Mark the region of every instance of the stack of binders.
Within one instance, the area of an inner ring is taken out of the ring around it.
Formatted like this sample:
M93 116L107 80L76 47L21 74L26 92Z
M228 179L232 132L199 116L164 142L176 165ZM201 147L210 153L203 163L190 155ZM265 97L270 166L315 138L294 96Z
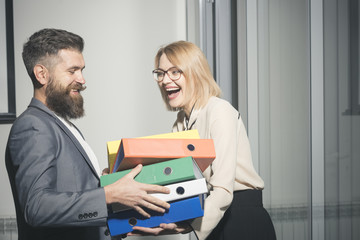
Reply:
M210 164L215 158L215 152L212 140L207 139L189 138L174 138L171 133L169 138L125 138L120 141L115 161L113 163L111 174L105 175L100 178L101 186L105 186L113 183L128 173L138 164L144 165L142 170L135 178L136 181L149 184L164 185L170 189L170 194L163 194L157 193L151 195L170 203L170 209L162 214L148 210L151 215L151 218L145 218L136 211L120 204L112 204L112 209L108 219L108 226L111 236L115 236L131 232L133 226L152 227L158 226L162 223L169 223L187 220L203 216L203 201L208 192L207 185L202 173Z

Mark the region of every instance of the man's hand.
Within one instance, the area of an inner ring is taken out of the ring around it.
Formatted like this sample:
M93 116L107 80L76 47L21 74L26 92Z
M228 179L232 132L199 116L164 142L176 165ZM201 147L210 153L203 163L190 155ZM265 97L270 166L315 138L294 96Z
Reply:
M104 187L106 200L106 204L116 203L120 203L126 206L133 208L137 211L142 215L149 218L151 216L146 212L144 211L143 207L162 213L171 206L170 204L157 198L150 195L147 193L163 193L167 194L171 191L167 188L162 186L149 184L140 183L134 180L135 176L142 171L142 165L140 164L133 169L133 170L123 177L114 183Z
M127 236L149 236L149 235L153 236L162 235L177 234L181 233L183 234L188 233L192 231L192 227L186 222L177 222L179 223L160 224L160 226L158 227L151 228L135 226L133 228L133 232L128 233Z
M102 175L106 175L110 174L110 169L108 168L104 168L102 171Z

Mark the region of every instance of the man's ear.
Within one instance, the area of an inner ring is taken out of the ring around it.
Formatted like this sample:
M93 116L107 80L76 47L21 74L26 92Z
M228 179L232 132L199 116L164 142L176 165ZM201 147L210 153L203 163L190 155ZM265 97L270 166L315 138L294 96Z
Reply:
M45 85L48 81L49 77L49 72L47 68L43 65L39 64L36 64L34 67L33 71L36 78L41 85Z

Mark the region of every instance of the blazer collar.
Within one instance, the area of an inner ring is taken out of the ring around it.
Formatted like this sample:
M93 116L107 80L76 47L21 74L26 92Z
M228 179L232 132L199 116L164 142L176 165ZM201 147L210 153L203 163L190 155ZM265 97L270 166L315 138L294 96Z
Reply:
M28 107L34 107L39 109L45 112L51 116L56 117L53 111L52 111L45 105L39 100L35 98L32 98L30 103Z

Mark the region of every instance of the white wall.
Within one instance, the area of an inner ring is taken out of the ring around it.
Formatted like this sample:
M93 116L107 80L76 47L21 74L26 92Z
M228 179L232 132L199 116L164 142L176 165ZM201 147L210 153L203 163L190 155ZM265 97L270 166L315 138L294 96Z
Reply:
M172 123L175 119L175 113L167 112L163 103L156 83L152 78L153 60L158 48L163 44L178 40L186 40L186 0L106 0L102 1L92 0L31 0L15 0L14 5L14 28L16 95L17 116L25 110L32 96L32 84L26 72L21 58L22 46L29 36L36 31L46 27L66 29L82 36L85 41L85 47L84 54L86 65L84 72L87 88L84 93L86 116L74 123L79 127L99 159L101 168L107 167L106 141L120 140L123 137L137 137L170 132ZM11 124L1 124L0 129L0 189L1 195L0 216L14 216L15 212L10 187L4 162L4 156L6 143Z

